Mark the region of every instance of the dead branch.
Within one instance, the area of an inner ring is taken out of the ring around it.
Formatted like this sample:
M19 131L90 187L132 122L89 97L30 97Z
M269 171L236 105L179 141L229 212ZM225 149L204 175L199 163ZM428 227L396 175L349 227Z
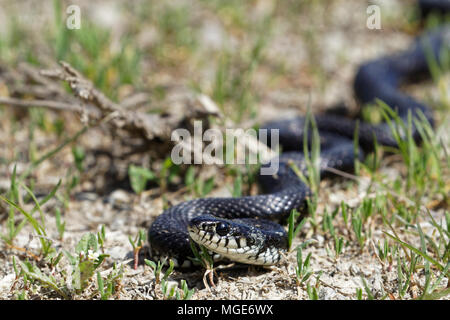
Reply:
M157 139L161 141L171 141L172 130L185 126L193 119L206 119L208 115L217 116L217 112L208 108L205 104L200 101L201 97L197 97L197 103L173 104L161 113L148 113L132 110L133 106L145 103L149 99L146 93L136 94L122 103L115 103L108 98L77 70L65 62L60 62L61 68L46 70L39 70L29 64L20 64L17 70L3 70L1 75L8 85L8 89L14 95L10 97L0 97L1 104L19 107L40 107L81 113L81 120L85 125L92 119L94 124L105 123L110 130L122 136L124 132L129 136L144 138L147 142ZM60 81L68 83L72 91L72 96L61 86ZM34 100L17 98L32 95Z
M124 100L119 104L112 101L108 98L78 71L66 62L60 62L61 68L37 71L33 66L22 64L19 68L20 72L14 71L8 75L13 79L15 93L29 89L35 93L40 93L37 98L41 98L47 95L54 99L39 99L29 100L14 98L0 97L0 104L22 107L40 107L81 113L81 121L85 124L96 125L103 124L114 134L143 138L145 148L149 148L147 143L156 139L167 147L172 144L172 135L177 128L185 128L191 126L193 119L201 120L211 116L219 118L221 125L215 127L224 131L223 125L230 127L235 127L221 112L219 107L207 96L202 94L196 95L195 99L179 102L185 98L177 96L175 101L169 101L169 108L161 113L149 113L133 110L133 106L145 103L149 98L148 93L137 93ZM251 153L260 154L261 160L265 162L274 157L275 153L266 146L261 144L255 137L246 137L247 145L243 146L248 148ZM201 154L202 150L193 150L191 141L185 141L183 147L188 153ZM66 92L59 83L60 81L67 82L72 91L73 96ZM212 158L206 158L211 163L220 164L223 160ZM27 81L20 81L20 75L25 76ZM174 142L178 139L175 131ZM27 92L23 92L24 97ZM240 141L245 139L236 139Z
M138 111L130 110L119 104L113 102L109 99L100 91L96 89L90 81L85 78L76 70L66 62L60 62L62 69L52 70L44 70L39 73L46 77L67 82L75 96L85 103L91 103L99 109L103 117L109 117L109 123L116 129L124 130L133 135L137 135L143 137L147 140L152 140L156 138L160 138L164 141L170 141L172 131L182 125L183 121L196 118L204 118L208 115L213 115L208 110L196 108L187 108L183 111L177 110L170 110L166 113L158 114L149 114Z

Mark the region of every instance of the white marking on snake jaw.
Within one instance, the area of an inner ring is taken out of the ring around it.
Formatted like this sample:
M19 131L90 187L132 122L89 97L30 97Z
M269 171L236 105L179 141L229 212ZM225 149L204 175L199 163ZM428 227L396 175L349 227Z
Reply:
M238 248L238 245L234 237L232 238L230 238L228 244L227 248L228 247L230 249L234 249Z
M245 248L239 248L234 251L237 253L245 253L246 252Z
M248 242L245 238L236 239L235 237L229 237L227 246L223 246L227 243L226 238L222 238L216 235L209 234L207 238L208 233L203 232L199 230L195 230L199 232L197 234L193 229L190 233L192 239L196 242L202 244L214 253L214 256L219 255L233 261L258 265L272 265L278 261L278 251L275 247L268 248L263 252L259 252L259 247L254 245L247 246Z
M218 247L220 240L220 238L215 235L211 238L211 240L212 242L216 244L217 244Z
M223 247L224 245L225 247L226 242L226 238L221 238L223 239L220 239L219 245Z

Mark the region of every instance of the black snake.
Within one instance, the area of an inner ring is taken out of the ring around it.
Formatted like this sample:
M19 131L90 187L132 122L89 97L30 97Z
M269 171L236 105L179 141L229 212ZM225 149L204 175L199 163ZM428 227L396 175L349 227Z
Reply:
M287 250L287 235L285 229L273 220L285 219L293 209L304 211L311 191L294 172L288 163L295 163L306 175L304 154L299 151L302 145L305 120L299 117L293 119L270 122L262 127L268 129L279 129L279 141L284 151L279 157L279 169L276 175L259 175L258 181L264 193L259 195L230 198L201 198L181 203L166 210L154 221L149 230L149 241L154 255L166 256L174 258L177 265L184 266L190 265L188 257L192 256L190 238L216 254L234 261L250 264L269 265L278 263L283 251ZM357 98L364 105L380 99L394 110L406 125L409 113L412 117L425 116L431 125L435 123L430 108L399 90L399 86L421 75L429 75L429 57L438 61L443 50L449 50L450 42L450 25L445 26L426 32L418 38L408 50L394 55L387 56L362 64L355 77L354 90ZM355 160L354 138L356 121L344 117L329 115L319 115L315 117L320 134L320 177L327 174L326 168L332 168L344 171L352 171ZM366 152L372 150L375 138L378 144L389 146L398 146L387 123L375 125L360 121L358 128L359 146ZM423 0L418 2L424 15L433 9L445 12L450 12L450 1ZM418 142L421 137L413 124L412 135ZM359 151L358 157L363 158L363 151Z

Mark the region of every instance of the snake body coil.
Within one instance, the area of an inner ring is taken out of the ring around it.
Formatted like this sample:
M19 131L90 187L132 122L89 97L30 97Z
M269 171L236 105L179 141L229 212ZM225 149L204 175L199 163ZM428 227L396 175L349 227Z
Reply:
M288 162L293 163L306 175L304 156L300 151L302 145L305 122L304 118L275 121L265 124L264 129L279 129L279 141L284 151L279 157L279 169L276 175L259 175L258 181L264 193L259 195L230 198L202 198L180 203L164 211L152 224L149 231L149 240L153 252L176 259L177 265L190 265L188 257L192 255L189 238L203 245L213 252L234 261L251 264L262 265L276 264L287 247L287 234L283 227L271 220L286 219L293 209L304 211L310 191L294 172ZM424 34L416 40L409 50L395 55L383 57L364 64L359 68L354 81L355 94L362 104L374 103L378 98L391 107L406 125L409 113L413 117L425 117L433 126L434 122L431 110L425 105L399 90L399 86L419 75L429 75L428 64L430 57L439 60L440 53L450 48L450 26L445 26ZM356 121L342 117L327 115L320 115L315 118L320 135L320 159L321 177L327 174L326 168L333 168L343 171L352 171L355 159L353 138L356 126ZM360 122L358 128L359 145L367 152L373 148L374 137L379 145L398 146L386 122L376 125ZM420 140L420 135L413 124L412 135L416 140ZM421 1L424 10L429 1ZM362 151L357 155L362 159L364 155Z

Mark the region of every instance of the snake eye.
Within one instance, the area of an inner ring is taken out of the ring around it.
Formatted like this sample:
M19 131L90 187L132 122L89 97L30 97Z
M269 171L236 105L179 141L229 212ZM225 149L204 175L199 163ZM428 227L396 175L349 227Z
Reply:
M222 222L220 222L216 227L216 231L220 236L224 236L228 233L229 229L228 225Z

